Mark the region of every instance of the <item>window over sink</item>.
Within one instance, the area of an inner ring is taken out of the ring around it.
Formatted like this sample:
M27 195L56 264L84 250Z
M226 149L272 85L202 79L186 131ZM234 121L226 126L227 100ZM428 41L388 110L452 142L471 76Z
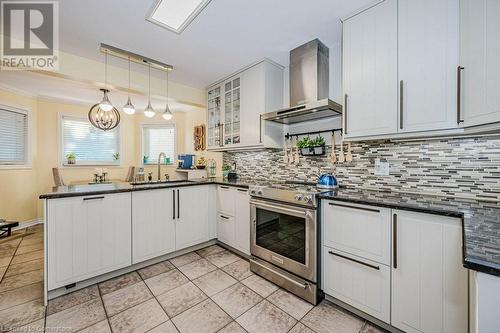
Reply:
M62 164L66 166L79 165L120 165L120 138L119 127L109 131L104 131L96 128L91 125L87 118L74 116L67 116L63 115L61 118L61 158ZM74 156L74 164L70 160L70 156Z
M142 127L142 148L143 164L156 164L159 154L162 152L166 154L166 160L160 161L165 164L173 164L175 160L176 134L175 125L171 124L151 125L153 124L144 124Z

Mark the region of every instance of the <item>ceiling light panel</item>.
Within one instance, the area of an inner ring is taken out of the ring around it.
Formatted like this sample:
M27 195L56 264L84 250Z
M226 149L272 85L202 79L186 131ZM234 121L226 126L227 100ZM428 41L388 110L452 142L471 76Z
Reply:
M188 26L205 7L211 0L157 0L155 4L147 17L147 20L179 34Z

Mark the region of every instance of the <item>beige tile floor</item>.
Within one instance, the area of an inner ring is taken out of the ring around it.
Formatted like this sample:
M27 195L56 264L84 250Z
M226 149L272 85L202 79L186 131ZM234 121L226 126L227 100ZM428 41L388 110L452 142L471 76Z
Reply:
M11 237L0 240L0 332L16 331L23 332L58 332L121 332L210 333L214 332L235 333L243 332L258 333L369 333L383 332L379 328L325 301L315 307L249 271L248 261L216 245L141 269L52 300L47 307L43 306L42 298L43 278L43 230L40 225L15 232Z

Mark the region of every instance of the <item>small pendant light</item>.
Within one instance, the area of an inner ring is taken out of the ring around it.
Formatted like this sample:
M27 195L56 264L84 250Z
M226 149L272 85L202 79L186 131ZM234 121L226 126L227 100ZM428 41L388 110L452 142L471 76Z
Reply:
M168 121L168 120L172 119L173 115L170 109L168 104L169 92L169 70L167 70L166 95L166 99L167 99L166 103L166 107L162 115L163 118Z
M130 82L131 70L130 57L128 57L128 90L129 90L128 94L128 98L127 102L124 106L122 111L129 115L133 115L136 111L135 107L134 106L131 101L130 94Z
M151 66L149 63L148 68L149 75L148 92L148 104L145 110L144 111L144 115L149 118L151 118L155 116L155 110L152 108L151 103L150 95L151 91Z
M105 87L103 91L103 97L100 103L99 104L100 109L103 111L107 112L112 110L113 108L113 106L109 99L108 94L109 90L107 90L107 52L105 52Z

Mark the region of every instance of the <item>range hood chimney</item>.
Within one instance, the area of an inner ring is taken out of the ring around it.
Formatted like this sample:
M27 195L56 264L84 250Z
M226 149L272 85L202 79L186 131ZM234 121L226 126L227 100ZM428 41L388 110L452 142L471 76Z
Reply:
M273 121L285 124L289 124L335 116L342 114L342 106L328 98L329 90L329 49L318 38L294 49L290 53L290 65L289 69L290 83L290 107L272 112L267 113L262 115L262 119Z

